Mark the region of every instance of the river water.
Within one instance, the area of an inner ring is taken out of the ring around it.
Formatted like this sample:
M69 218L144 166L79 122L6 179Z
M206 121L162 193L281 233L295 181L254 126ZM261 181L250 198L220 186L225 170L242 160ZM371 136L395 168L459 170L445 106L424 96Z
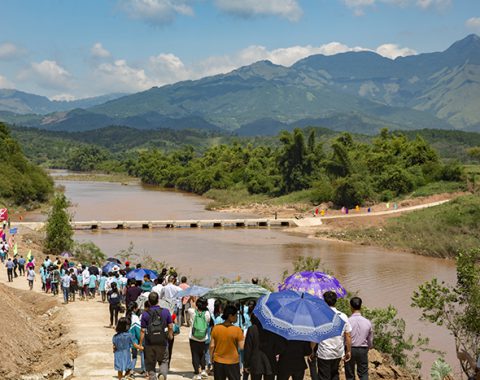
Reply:
M208 286L214 285L215 279L222 276L232 278L268 277L275 282L279 281L283 270L290 269L292 260L300 256L313 256L321 258L323 266L331 270L344 286L351 291L357 291L365 305L372 307L385 307L391 303L398 309L400 316L406 320L408 331L429 337L433 348L444 350L450 363L456 365L453 340L445 329L418 321L419 312L410 307L410 297L418 285L434 277L449 283L455 283L455 266L453 262L440 259L430 258L399 252L392 252L382 249L301 237L282 230L266 229L177 229L90 231L76 231L75 238L80 241L92 241L109 255L113 255L133 243L136 251L165 261L178 268L179 272ZM96 220L203 219L222 217L240 217L235 215L205 211L206 202L203 198L178 192L160 190L135 184L123 185L116 183L66 181L58 180L58 184L64 185L66 195L73 203L74 220ZM422 373L427 375L434 357L430 354L422 354L424 365Z

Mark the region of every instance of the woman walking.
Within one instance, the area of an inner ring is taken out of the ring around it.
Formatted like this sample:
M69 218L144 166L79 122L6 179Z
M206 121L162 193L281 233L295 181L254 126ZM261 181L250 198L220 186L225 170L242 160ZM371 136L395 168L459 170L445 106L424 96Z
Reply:
M194 379L205 379L209 377L206 371L205 348L205 343L209 338L209 327L211 319L210 313L208 310L208 304L207 300L203 298L199 298L198 300L192 299L191 304L192 307L188 309L187 313L188 315L188 322L190 326L189 338L193 369L194 369Z
M131 348L134 347L140 351L144 349L134 342L134 338L128 331L128 321L126 317L121 317L116 326L116 333L112 338L114 357L114 368L117 372L118 378L119 380L126 379L134 379L130 375L133 369L131 357ZM125 371L125 377L123 376Z
M110 321L110 328L117 324L118 316L118 315L120 308L121 296L119 291L118 290L117 285L114 281L111 285L111 290L108 292L107 297L109 303Z

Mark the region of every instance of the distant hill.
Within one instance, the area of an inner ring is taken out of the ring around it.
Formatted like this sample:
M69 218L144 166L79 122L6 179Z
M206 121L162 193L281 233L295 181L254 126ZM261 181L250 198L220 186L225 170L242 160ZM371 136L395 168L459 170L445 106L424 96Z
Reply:
M192 81L186 81L125 96L82 110L78 109L50 114L40 117L31 115L23 116L23 120L15 120L16 115L0 113L0 120L28 126L36 126L47 129L80 131L114 125L122 125L142 129L169 128L175 129L194 128L234 131L240 135L272 135L284 128L288 129L310 125L371 134L382 128L409 130L426 128L480 131L480 125L480 37L471 34L442 52L428 53L391 60L372 52L350 52L330 56L314 55L301 60L287 68L264 60L223 74Z
M56 112L72 110L78 108L87 108L113 100L125 95L124 93L115 93L101 96L82 99L71 101L57 101L51 100L46 97L28 93L12 89L0 89L0 111L8 111L17 114L38 114L42 115Z

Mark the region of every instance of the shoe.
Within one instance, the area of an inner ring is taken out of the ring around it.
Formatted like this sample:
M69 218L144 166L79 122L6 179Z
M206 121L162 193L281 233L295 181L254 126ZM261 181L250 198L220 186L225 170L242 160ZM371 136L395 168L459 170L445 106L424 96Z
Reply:
M205 370L201 372L200 377L202 379L207 379L208 377L208 375L206 371Z
M202 376L200 375L194 375L193 380L201 380L202 378Z
M166 380L166 377L162 374L161 373L158 377L158 380Z

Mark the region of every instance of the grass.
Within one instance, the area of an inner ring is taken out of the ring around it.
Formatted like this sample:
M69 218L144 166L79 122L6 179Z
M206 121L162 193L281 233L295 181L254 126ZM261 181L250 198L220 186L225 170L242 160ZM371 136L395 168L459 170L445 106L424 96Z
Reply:
M256 194L249 194L248 190L244 188L235 188L233 189L221 190L213 189L204 194L207 198L213 199L211 203L207 205L207 209L211 210L228 207L243 206L260 203L273 206L291 206L300 211L307 211L313 204L311 200L315 198L316 190L312 189L304 190L295 192L279 197L269 197L268 195Z
M442 205L405 214L397 218L387 220L384 226L349 230L341 232L329 233L328 236L363 244L378 245L389 248L402 249L429 256L449 258L455 257L458 251L480 247L480 195L470 195L460 197L452 201Z
M264 203L269 197L265 195L255 195L249 194L248 190L243 188L235 188L233 189L222 190L216 189L212 189L205 193L204 196L213 200L206 207L207 210L213 210L221 208L229 207L242 206L251 204L256 203Z
M106 182L135 183L140 182L137 178L129 176L124 173L110 173L88 172L83 173L71 173L66 175L56 176L54 177L58 180L77 181L85 181Z
M410 197L422 197L445 193L452 193L466 191L467 187L465 182L457 182L441 181L433 182L426 185L420 187L410 194Z

